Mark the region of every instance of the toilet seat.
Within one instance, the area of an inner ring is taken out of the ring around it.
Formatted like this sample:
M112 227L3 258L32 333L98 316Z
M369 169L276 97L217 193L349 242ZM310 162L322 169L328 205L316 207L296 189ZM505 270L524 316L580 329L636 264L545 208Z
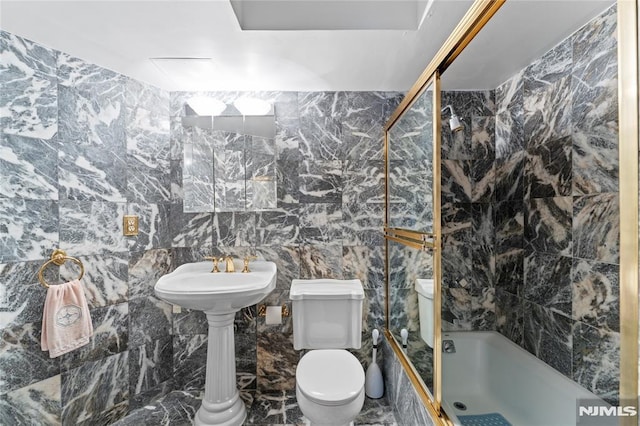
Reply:
M331 406L344 405L354 400L363 392L365 377L363 368L357 358L347 351L339 349L320 349L311 351L304 355L297 365L296 374L297 387L306 398L320 405Z

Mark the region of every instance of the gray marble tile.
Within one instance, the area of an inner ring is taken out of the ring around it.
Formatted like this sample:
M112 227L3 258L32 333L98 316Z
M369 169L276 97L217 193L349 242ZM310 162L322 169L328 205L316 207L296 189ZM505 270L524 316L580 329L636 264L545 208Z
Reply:
M567 317L533 303L525 301L524 306L524 348L540 359L566 376L571 378L572 364L572 321Z
M84 365L89 362L106 358L109 356L124 352L128 349L129 335L129 308L128 303L123 303L119 304L93 309L90 312L91 319L94 329L94 333L88 344L61 356L60 360L61 370L66 372Z
M341 204L337 203L306 203L300 205L300 233L301 241L306 244L333 243L341 243L343 234L342 229L342 211Z
M32 385L14 391L0 397L0 422L7 425L52 426L57 426L61 424L61 418L60 385L61 381L60 374L38 382ZM37 418L37 424L33 421Z
M163 275L169 272L171 268L171 254L169 250L165 249L155 249L142 252L132 253L128 262L128 279L129 299L144 298L155 295L153 289L158 279Z
M342 252L342 261L343 275L344 279L359 279L365 289L378 289L384 287L385 265L385 261L384 250L382 246L373 247L369 246L353 246L343 245Z
M343 269L342 244L337 244L326 244L304 245L300 245L300 263L301 267L300 274L301 278L308 279L326 278L343 279Z
M530 92L540 88L548 87L561 80L570 73L573 63L572 41L569 37L555 46L531 64L525 68L524 77L524 82L525 98Z
M531 199L529 203L525 203L525 242L527 248L537 251L567 255L572 254L572 215L573 205L571 197L556 197L554 198L547 198Z
M442 288L443 321L453 324L454 330L476 331L491 330L495 330L495 289L491 288L486 288L478 290L470 290L463 288Z
M384 204L380 203L373 203L371 204L352 204L342 205L343 231L342 239L344 244L353 245L380 246L384 244L383 234L384 218ZM422 223L427 222L425 219Z
M191 425L196 412L200 408L202 397L201 392L197 391L186 391L178 390L170 393L156 401L150 402L147 406L139 408L126 417L113 424L113 426L138 426L144 424L162 426L169 426L178 425L182 426Z
M443 247L441 269L442 267L442 283L443 287L455 288L459 287L466 288L470 288L474 285L472 259L472 252L471 245L467 244L448 244Z
M182 203L172 203L170 209L170 230L172 238L172 247L212 246L212 231L213 215L209 213L184 213Z
M471 120L471 144L472 158L477 159L494 159L496 152L496 120L495 116L474 116Z
M471 196L471 201L475 203L482 202L489 202L493 200L495 187L495 166L492 158L482 159L471 160L471 179L472 183Z
M129 343L132 347L139 346L150 340L160 339L171 334L172 326L172 305L153 297L129 299Z
M523 151L517 151L496 159L495 166L495 180L494 197L495 201L501 203L505 201L511 201L522 200L524 196L524 179L525 159L526 153Z
M125 102L128 108L140 108L153 112L158 115L169 117L170 113L169 107L170 103L170 92L161 89L151 85L136 80L131 78L126 79Z
M620 342L620 333L594 328L576 321L573 328L573 374L572 379L589 390L613 405L618 405L619 391L620 356L619 352Z
M300 190L299 192L300 180L299 176L300 168L300 160L286 158L277 160L276 168L277 186L277 194L278 206L298 203L300 198Z
M451 104L460 117L485 116L494 116L496 111L495 94L495 90L483 90L481 91L443 91L442 96L441 105Z
M528 252L524 260L524 285L521 297L529 301L555 312L563 314L568 317L571 317L572 301L571 268L572 262L571 258L557 255L534 252Z
M57 72L59 84L66 87L79 88L92 91L97 94L106 93L116 85L120 86L116 92L119 99L124 103L124 85L127 78L115 72L72 56L66 53L60 53L57 57Z
M246 425L289 425L293 424L297 425L309 422L303 416L297 403L295 395L295 391L259 391L248 395L251 400L244 402L250 407L246 421Z
M258 212L256 218L256 245L261 246L283 246L297 245L300 233L299 224L299 208L294 204L275 210Z
M170 247L171 243L170 224L169 223L171 203L161 203L157 204L153 203L145 204L129 203L127 206L127 215L138 215L139 223L139 232L137 236L133 236L127 237L129 251L139 251L157 248Z
M256 236L255 224L256 218L256 214L252 212L219 212L214 215L213 220L213 244L216 246L222 246L226 247L239 246L248 247L255 246Z
M48 48L40 44L6 31L0 31L0 50L5 54L5 59L0 67L0 75L19 73L37 72L51 76L56 76L56 60L58 52Z
M2 329L0 336L0 396L60 374L60 363L58 358L50 359L47 352L43 352L40 345L42 324L40 320L35 322L9 326Z
M619 263L620 248L619 243L619 204L618 195L614 193L607 193L590 196L575 197L573 211L573 255L580 258L596 260L611 263Z
M277 267L277 274L276 289L288 290L293 279L300 278L300 253L297 246L258 246L256 249L256 254L265 260L275 262Z
M474 153L472 147L472 126L469 118L461 118L462 131L452 132L450 128L448 119L443 119L441 123L441 158L448 160L469 160L474 158Z
M70 255L90 255L111 252L127 252L127 241L123 235L121 228L125 211L125 203L78 201L60 201L60 248L67 250Z
M496 331L497 331L515 343L521 346L523 345L524 331L524 309L523 300L513 294L498 289L496 292L495 306L496 312Z
M384 203L384 177L385 169L383 161L368 161L366 162L349 160L344 162L344 169L342 181L343 185L342 200L342 204L359 203Z
M172 334L185 336L187 335L202 334L206 335L208 332L208 323L206 318L206 314L202 311L186 309L187 308L180 308L178 313L175 308L172 316L173 320L172 329Z
M343 188L342 177L342 161L302 161L299 174L300 184L300 202L309 203L338 203L342 201L342 192Z
M416 229L432 229L432 190L431 163L424 160L407 160L405 161L394 161L390 162L389 185L390 200L389 221L389 226ZM449 193L458 189L453 182L452 189L444 194L445 189L443 189L443 200L447 195L450 199L456 196ZM362 200L358 200L358 204L362 204ZM422 188L418 192L416 188Z
M59 237L58 214L58 204L52 201L38 200L6 199L0 199L0 262L23 261L42 259L49 257L51 251L58 246Z
M171 200L174 202L179 202L184 200L183 179L183 160L181 159L179 160L171 160L170 163L171 164L170 177Z
M441 179L442 203L466 203L471 202L473 185L472 176L472 171L473 163L469 160L443 160L442 163Z
M386 323L385 314L385 302L386 294L383 287L377 287L379 288L365 289L365 298L363 308L363 323L362 327L363 333L363 342L372 343L371 333L376 327L379 331L384 329ZM371 355L371 351L372 347L369 345L368 349L365 347L360 349L360 352L364 355L360 358L366 361Z
M18 326L24 324L42 321L42 309L46 295L46 289L42 287L37 278L37 273L43 262L39 261L0 264L0 329L10 326ZM58 268L45 268L44 278L49 282L59 282Z
M52 200L58 200L57 165L57 147L54 140L50 141L42 139L28 138L16 135L4 134L0 140L0 195L9 198L18 198Z
M84 275L82 281L84 291L88 304L90 308L95 308L122 303L127 301L129 296L128 285L128 264L129 258L128 253L109 253L109 254L86 256L76 256L82 263L84 267ZM60 269L61 281L64 282L74 279L78 276L78 269L74 262L66 262Z
M547 140L540 144L532 143L527 150L525 173L525 180L526 190L525 197L532 198L537 198L554 197L571 195L572 189L572 153L573 147L571 137L562 137L564 138Z
M176 389L185 390L200 390L204 389L206 364L207 344L208 339L206 335L202 335L182 336L178 335L173 337L173 376Z
M300 119L300 128L298 136L300 143L300 151L302 155L306 160L319 161L333 161L340 160L343 156L344 148L342 123L341 119L323 116L318 117L302 116Z
M497 252L503 252L510 248L522 248L524 244L525 230L525 204L521 201L514 201L512 202L502 202L497 204L495 208L495 239Z
M528 88L525 81L524 112L524 122L525 146L529 149L547 142L571 135L572 126L571 121L571 79L569 75L549 84L546 83L534 88Z
M73 424L77 426L109 425L126 416L129 411L129 400L125 400L104 411L98 413Z
M129 397L133 398L148 391L156 388L163 383L172 378L173 356L173 345L171 336L166 337L158 340L148 341L143 345L130 348L129 353Z
M469 244L471 240L472 223L471 208L471 204L467 203L445 203L441 208L442 235L443 241L443 245L447 246L452 245Z
M508 248L502 251L496 253L496 269L494 279L494 285L496 289L516 295L521 295L524 287L524 250L519 248Z
M496 104L497 109L495 123L495 142L496 158L504 158L510 156L524 148L524 134L523 77L524 71L520 71L515 75L498 87L495 92Z
M619 268L617 265L602 263L581 259L574 259L572 267L572 318L593 327L619 332L620 328Z
M62 416L62 424L68 424L81 423L109 410L118 405L127 403L129 396L129 388L128 351L96 361L87 363L77 368L62 374L61 386Z
M132 416L127 415L124 419L128 419L139 413L134 411L154 403L170 393L174 390L174 383L172 379L170 379L150 389L134 395L135 394L130 395L129 403L130 415ZM141 411L146 412L146 409Z
M369 111L370 116L349 117L342 122L342 135L344 142L344 158L348 160L358 161L364 158L374 161L382 161L383 157L383 123L381 120L381 115L375 116L373 111ZM367 112L358 112L358 114L367 114Z

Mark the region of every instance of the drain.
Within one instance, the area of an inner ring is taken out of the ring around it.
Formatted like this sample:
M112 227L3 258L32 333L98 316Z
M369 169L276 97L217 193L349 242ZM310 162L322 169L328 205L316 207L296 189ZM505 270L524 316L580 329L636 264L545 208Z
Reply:
M453 403L453 406L457 409L462 410L460 411L465 411L467 408L465 404L457 401Z

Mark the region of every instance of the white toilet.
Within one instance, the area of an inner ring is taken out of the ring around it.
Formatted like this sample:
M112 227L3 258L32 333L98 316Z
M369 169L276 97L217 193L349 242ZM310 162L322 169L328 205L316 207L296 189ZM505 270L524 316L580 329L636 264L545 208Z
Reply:
M343 349L350 348L359 349L361 345L362 311L364 292L360 280L342 280L320 279L316 280L292 280L291 290L294 349L313 349L304 355L297 365L296 374L296 394L299 407L312 426L321 425L330 425L334 426L351 424L362 408L365 395L364 390L365 376L363 368L355 356Z

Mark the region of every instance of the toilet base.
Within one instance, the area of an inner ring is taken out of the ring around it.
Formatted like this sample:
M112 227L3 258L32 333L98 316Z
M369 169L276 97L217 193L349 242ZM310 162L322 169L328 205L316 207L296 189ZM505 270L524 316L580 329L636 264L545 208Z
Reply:
M339 406L323 406L309 400L300 391L296 386L296 396L299 407L303 414L309 421L309 426L353 426L355 417L359 414L364 404L365 393L363 389L356 399L345 405Z

